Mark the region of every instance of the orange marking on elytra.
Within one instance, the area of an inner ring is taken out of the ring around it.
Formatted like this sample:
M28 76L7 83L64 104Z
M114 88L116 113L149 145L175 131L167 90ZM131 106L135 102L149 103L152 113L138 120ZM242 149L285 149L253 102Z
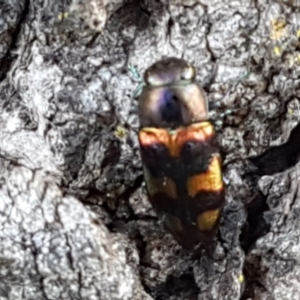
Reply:
M210 231L214 229L220 217L221 212L220 209L212 209L214 210L209 210L202 213L198 215L197 220L197 225L200 230L205 231Z
M148 191L151 196L153 196L158 193L163 193L167 195L173 199L176 199L178 195L177 194L177 190L175 182L170 178L166 177L162 178L156 178L151 175L147 167L145 165L143 166L145 179Z
M219 156L215 155L212 159L206 172L195 175L188 178L187 183L187 187L188 193L190 197L195 197L197 193L202 192L200 191L213 192L218 192L222 190L224 186L222 178L221 166L221 162Z
M171 156L174 157L179 157L182 148L185 143L189 141L204 141L211 137L214 133L214 129L211 123L207 122L203 122L199 123L193 124L187 127L182 127L172 131L165 129L147 127L140 130L139 135L139 141L142 146L149 146L153 144L159 143L163 145L168 149Z

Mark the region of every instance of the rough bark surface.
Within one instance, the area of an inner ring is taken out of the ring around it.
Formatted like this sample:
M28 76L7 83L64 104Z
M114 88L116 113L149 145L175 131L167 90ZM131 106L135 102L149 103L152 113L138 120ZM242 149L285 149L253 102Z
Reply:
M299 103L300 79L300 6L298 1L228 0L142 1L74 0L66 1L0 0L0 299L192 299L290 299L300 299L300 224L299 163L300 107ZM138 119L136 111L137 101L133 96L138 84L137 79L129 69L133 66L141 75L150 64L164 56L184 57L196 66L199 80L207 93L211 108L211 117L218 121L218 132L224 158L224 175L227 185L227 202L214 254L195 259L191 253L183 250L161 226L146 198L137 139Z

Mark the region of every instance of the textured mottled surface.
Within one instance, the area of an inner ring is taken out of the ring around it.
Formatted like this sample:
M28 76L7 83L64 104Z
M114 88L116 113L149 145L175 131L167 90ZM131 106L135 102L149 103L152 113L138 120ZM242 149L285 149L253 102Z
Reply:
M1 268L0 272L1 280L0 284L1 298L18 299L141 299L143 293L133 296L139 288L136 272L132 268L137 262L130 266L127 262L125 252L108 232L102 222L92 213L85 209L79 201L70 196L63 196L61 191L51 179L46 177L39 171L31 171L27 167L9 167L7 176L0 192L1 203L0 234Z
M166 1L78 0L62 1L0 0L0 293L0 299L229 299L299 299L300 270L299 245L299 157L300 151L298 122L300 118L299 93L300 48L299 43L300 18L298 1L230 1L212 0ZM218 119L219 138L225 158L225 179L227 183L227 202L214 255L195 259L180 247L160 225L145 196L137 138L138 121L136 112L137 102L132 96L138 84L127 68L133 66L141 73L151 64L163 56L182 56L196 66L199 80L206 91L210 104L212 117Z

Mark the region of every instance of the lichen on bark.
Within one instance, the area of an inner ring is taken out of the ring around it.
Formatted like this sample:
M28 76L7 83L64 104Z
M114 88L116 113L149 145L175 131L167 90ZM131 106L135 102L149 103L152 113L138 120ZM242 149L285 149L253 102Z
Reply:
M0 5L0 238L0 299L278 299L298 299L299 272L298 187L299 159L298 125L300 113L299 101L300 27L296 1L225 1L217 0L187 1L87 0L59 1L1 0ZM218 121L218 134L224 156L224 175L227 185L227 202L214 253L211 258L203 257L196 260L179 246L160 224L145 195L137 137L138 126L136 90L138 83L129 70L134 67L140 75L151 64L164 56L182 57L196 65L198 73L197 78L205 90L211 107L211 117Z

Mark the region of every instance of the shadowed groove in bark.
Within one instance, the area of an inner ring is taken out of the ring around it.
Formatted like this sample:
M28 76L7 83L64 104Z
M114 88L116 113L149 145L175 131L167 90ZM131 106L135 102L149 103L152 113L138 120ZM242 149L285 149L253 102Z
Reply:
M257 259L257 260L251 263L246 264L244 268L244 272L246 280L245 287L244 291L241 297L241 300L254 299L255 295L253 291L258 289L265 291L266 289L260 281L259 279L261 275L262 276L263 272L262 272L259 259Z
M254 172L256 176L274 175L276 173L282 172L292 167L299 161L300 149L299 139L300 135L300 124L298 124L291 132L290 136L288 140L285 144L268 149L267 151L260 155L255 157L249 158L250 163L254 166Z
M168 277L165 283L159 287L157 292L156 299L159 300L169 299L178 296L182 299L196 300L200 289L199 288L195 282L194 277L192 274L185 274L177 278L176 278L172 275Z
M251 246L257 239L268 231L267 227L268 227L263 217L263 213L269 209L266 202L266 197L259 192L257 185L258 178L267 175L273 175L277 173L283 172L297 164L299 160L300 152L300 145L298 142L300 134L300 123L292 130L287 142L279 146L273 147L258 156L249 158L249 170L246 171L246 179L250 180L252 188L256 195L254 199L246 208L248 213L247 222L247 228L244 227L241 237L241 243L244 251L247 252Z
M266 198L261 193L257 193L256 197L246 206L247 216L247 224L243 228L240 238L241 245L246 254L249 251L256 240L267 233L269 229L268 225L264 218L264 212L268 211L268 206L266 202Z
M300 134L300 123L292 130L287 142L279 146L273 147L258 156L249 158L250 166L251 169L246 176L253 184L253 188L256 195L254 199L246 208L248 214L247 219L247 223L244 227L240 239L242 247L246 254L250 250L252 245L261 237L265 235L269 230L269 226L264 218L264 212L268 211L269 208L266 202L266 196L262 195L258 190L257 181L259 177L267 175L273 175L277 173L283 172L298 163L300 152L300 146L298 142ZM261 267L259 262L247 262L247 259L243 268L245 276L245 289L241 299L248 299L254 297L253 292L258 288L263 290L265 289L260 282L259 279L262 273Z
M241 233L240 238L241 245L246 255L247 255L256 241L261 237L265 235L269 231L270 227L264 218L264 213L269 210L269 208L266 202L266 197L259 192L257 187L255 187L256 196L251 203L246 206L247 216L247 222L244 226ZM245 281L245 288L241 298L243 300L245 300L253 297L252 293L255 287L261 286L257 279L258 275L261 272L259 263L256 264L250 263L245 259L243 270Z
M143 175L138 175L140 176L137 176L132 186L131 186L124 191L118 198L119 199L124 199L125 201L129 201L129 199L134 192L139 188L141 187L144 181L144 179Z
M16 26L12 34L12 38L9 46L6 52L0 61L0 82L3 81L12 64L16 57L16 56L13 52L17 47L17 42L20 35L21 29L24 22L29 12L30 0L25 0L24 5L24 7Z

